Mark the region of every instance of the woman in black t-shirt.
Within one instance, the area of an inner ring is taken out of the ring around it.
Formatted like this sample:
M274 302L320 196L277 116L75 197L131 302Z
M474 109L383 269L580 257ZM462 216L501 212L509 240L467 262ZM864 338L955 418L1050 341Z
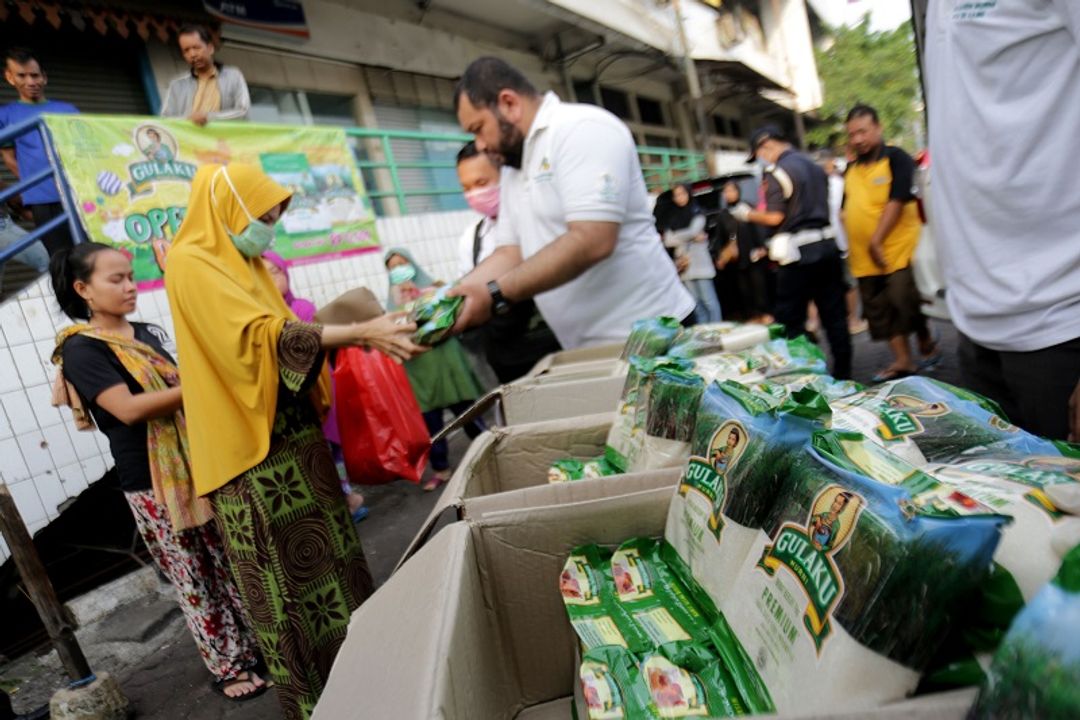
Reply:
M167 334L157 325L129 322L126 316L135 310L136 294L131 262L125 254L103 244L85 243L57 252L50 261L51 282L60 308L78 324L60 332L53 358L67 383L75 389L80 402L108 438L120 483L139 530L156 564L177 589L179 604L205 663L215 678L214 687L226 697L239 702L264 693L266 684L255 672L257 641L246 622L239 594L227 570L222 543L207 506L200 505L189 486L186 438L179 382Z

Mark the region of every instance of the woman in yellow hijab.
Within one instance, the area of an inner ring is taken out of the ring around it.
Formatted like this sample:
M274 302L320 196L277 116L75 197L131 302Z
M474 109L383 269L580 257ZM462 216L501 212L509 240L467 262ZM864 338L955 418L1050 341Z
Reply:
M350 345L371 346L403 361L421 350L409 340L416 327L399 314L347 326L323 326L300 322L290 311L259 257L273 241L273 226L286 207L291 194L254 165L204 165L195 176L186 216L169 252L166 286L175 326L178 353L185 379L184 408L188 424L192 474L197 492L210 498L225 541L229 561L287 718L308 718L318 699L346 631L350 614L372 592L372 579L340 488L340 481L321 427L329 396L323 350Z

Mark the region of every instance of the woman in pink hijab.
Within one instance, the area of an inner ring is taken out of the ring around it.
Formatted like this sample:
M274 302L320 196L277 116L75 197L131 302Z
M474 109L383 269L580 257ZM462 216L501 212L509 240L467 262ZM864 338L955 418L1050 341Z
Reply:
M291 290L287 263L284 258L272 251L262 253L263 262L276 286L283 296L290 308L301 322L312 322L316 311L316 306L309 300L296 297Z
M314 303L309 300L296 297L291 290L287 263L284 258L272 251L267 251L262 254L263 262L277 288L290 308L301 322L312 322L317 309ZM343 476L342 485L353 520L357 522L368 516L368 510L364 505L364 496L354 491L339 465L339 473ZM335 409L333 404L324 426L324 433L330 442L336 460L340 460L340 434L337 428Z

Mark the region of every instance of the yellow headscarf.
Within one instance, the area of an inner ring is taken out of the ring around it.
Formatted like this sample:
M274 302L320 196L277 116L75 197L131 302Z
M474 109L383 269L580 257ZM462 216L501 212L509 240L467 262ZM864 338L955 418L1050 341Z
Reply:
M200 496L212 492L264 460L268 455L279 387L278 340L286 320L296 320L259 258L247 259L235 248L226 230L239 235L251 222L225 177L222 165L212 164L201 167L194 177L187 212L169 252L165 283L174 322L195 487ZM290 193L255 166L235 163L228 165L228 177L252 217L258 218L290 197ZM321 412L329 403L329 377L325 368L313 398Z

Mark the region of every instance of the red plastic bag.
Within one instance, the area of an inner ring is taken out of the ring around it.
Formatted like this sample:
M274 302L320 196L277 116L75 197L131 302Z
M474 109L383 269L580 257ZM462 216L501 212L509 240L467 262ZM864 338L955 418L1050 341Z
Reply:
M418 483L424 471L430 449L430 437L404 368L379 351L367 351L360 348L347 348L338 351L333 373L337 421L348 476L353 483L373 485L390 482L399 478Z

